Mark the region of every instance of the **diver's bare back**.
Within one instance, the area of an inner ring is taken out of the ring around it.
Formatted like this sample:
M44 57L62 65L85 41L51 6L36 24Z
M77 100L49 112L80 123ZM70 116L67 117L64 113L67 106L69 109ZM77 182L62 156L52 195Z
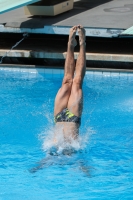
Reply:
M64 137L67 141L68 138L68 140L73 139L77 139L77 138L79 131L79 125L74 122L57 122L56 125L57 130L60 129L61 130L62 129Z

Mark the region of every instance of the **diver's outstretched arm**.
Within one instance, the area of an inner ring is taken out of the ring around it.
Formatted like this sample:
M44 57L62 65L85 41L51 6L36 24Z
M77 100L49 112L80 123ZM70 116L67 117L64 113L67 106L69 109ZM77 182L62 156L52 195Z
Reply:
M48 159L49 161L50 157L47 157L41 160L41 161L37 163L38 165L37 166L30 169L29 170L30 173L33 173L38 172L36 171L43 169L46 165L46 167L50 166L50 162L48 165Z

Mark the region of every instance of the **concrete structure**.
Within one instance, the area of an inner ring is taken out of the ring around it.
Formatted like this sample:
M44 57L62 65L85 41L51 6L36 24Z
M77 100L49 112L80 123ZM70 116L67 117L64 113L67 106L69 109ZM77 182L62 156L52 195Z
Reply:
M24 7L25 13L27 15L43 16L55 16L59 14L63 13L72 9L73 9L73 0L67 0L56 4L50 5L46 5L45 0L43 1L38 4L34 4L28 5Z
M16 10L0 15L0 32L10 32L19 33L26 32L40 34L38 33L45 34L59 34L59 33L68 35L68 28L76 24L81 24L86 27L87 31L87 36L102 37L114 37L121 36L122 32L129 28L133 26L133 4L132 0L123 0L119 1L115 0L87 0L74 0L74 8L70 11L54 17L45 17L29 16L25 16L24 8L20 8Z
M91 49L87 49L87 60L102 62L100 61L110 62L125 63L126 67L128 62L131 68L133 68L133 57L132 40L127 39L133 37L133 28L132 30L133 22L133 4L132 0L120 0L122 1L114 0L74 0L74 7L71 11L63 13L59 15L51 17L41 16L26 16L24 12L24 8L20 8L10 12L0 15L0 34L5 34L5 42L10 40L10 34L21 35L20 39L23 37L22 33L29 33L29 39L32 35L36 35L34 40L38 40L43 34L44 39L46 35L53 35L53 37L61 35L65 37L68 36L70 27L76 24L81 24L86 27L86 32L87 38L102 38L101 43L98 43L96 47L97 51L92 51ZM31 57L41 59L42 57L46 59L64 59L65 55L65 50L60 47L55 48L49 47L45 48L41 46L42 50L35 46L35 41L28 39L32 42L32 46L30 43L26 44L30 46L31 50L27 49L26 45L16 47L15 50L10 52L8 56L12 58L16 57L17 58L22 57L26 58ZM111 47L114 52L108 51L110 44L113 40L113 38L117 38L117 40L124 44L123 46L118 44L113 43L115 47ZM0 55L4 57L4 54L10 50L11 46L3 47L0 43L1 47ZM104 48L104 51L99 51L99 45L103 45L105 38L111 38L108 41L107 47ZM126 41L124 42L120 39L125 37ZM17 37L14 43L18 41ZM90 45L87 40L87 46ZM90 47L93 48L93 43ZM74 55L77 56L77 54Z
M0 0L0 14L7 12L11 10L13 10L26 5L29 4L34 3L38 1L41 1L39 0L18 0L20 1L16 0Z

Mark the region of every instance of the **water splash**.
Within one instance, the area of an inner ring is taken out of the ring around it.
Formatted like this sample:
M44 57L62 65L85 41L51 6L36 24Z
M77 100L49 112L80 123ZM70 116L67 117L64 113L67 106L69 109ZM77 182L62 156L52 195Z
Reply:
M49 154L54 155L59 155L61 154L70 155L73 153L77 152L81 150L84 150L88 144L90 140L91 135L95 133L90 127L86 128L87 129L83 132L85 133L79 133L79 135L77 139L73 139L72 137L67 138L67 142L65 138L64 139L63 131L62 127L55 126L55 127L46 128L39 136L39 140L40 138L42 142L42 147L43 151ZM55 137L55 131L56 133L56 140Z

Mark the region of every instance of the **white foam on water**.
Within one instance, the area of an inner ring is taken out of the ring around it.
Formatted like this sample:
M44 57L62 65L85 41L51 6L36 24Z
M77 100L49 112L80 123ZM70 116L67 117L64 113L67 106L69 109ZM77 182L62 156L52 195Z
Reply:
M79 135L77 139L73 139L72 137L67 138L67 142L65 138L64 139L63 131L62 127L58 127L54 126L56 127L50 127L45 129L39 136L42 142L42 148L44 152L49 153L49 152L53 154L70 154L77 151L85 149L88 144L90 140L90 136L95 133L94 132L90 127L86 128L87 129L83 132L85 133L79 133ZM55 137L55 131L56 133L56 140Z

